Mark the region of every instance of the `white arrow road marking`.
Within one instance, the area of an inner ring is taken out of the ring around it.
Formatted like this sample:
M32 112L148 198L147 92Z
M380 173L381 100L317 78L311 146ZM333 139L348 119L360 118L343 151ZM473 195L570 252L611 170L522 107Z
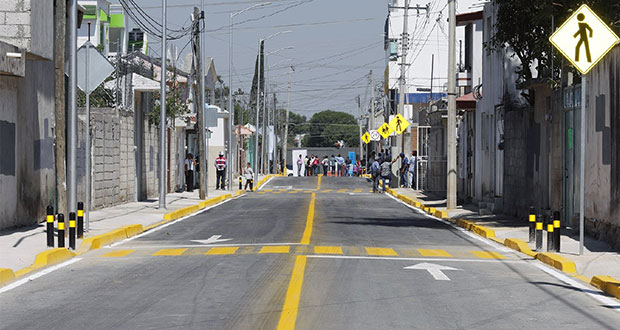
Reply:
M442 272L445 270L461 270L455 268L429 263L420 263L412 266L404 267L404 269L416 269L425 270L429 272L433 276L435 280L450 281L450 279Z
M200 243L205 245L210 244L218 243L223 242L229 241L232 239L219 239L223 236L221 235L214 235L209 238L210 239L204 240L191 240L194 242Z

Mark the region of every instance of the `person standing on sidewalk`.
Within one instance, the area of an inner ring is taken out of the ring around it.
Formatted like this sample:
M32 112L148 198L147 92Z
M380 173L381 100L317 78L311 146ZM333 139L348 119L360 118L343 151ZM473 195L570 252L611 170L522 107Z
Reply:
M410 158L409 159L409 174L410 184L412 189L415 190L417 189L417 151L413 150L411 154L412 154Z
M220 189L223 190L225 189L225 174L227 166L227 161L225 157L224 156L223 152L220 152L218 158L216 158L215 163L216 171L217 175L216 180L216 190Z
M400 153L399 157L401 160L401 165L399 171L399 173L401 181L401 186L406 188L410 187L408 185L408 174L409 160L405 155L404 153ZM392 163L396 161L398 158L392 162Z
M248 161L247 166L244 170L244 174L246 181L244 190L246 190L246 192L249 184L250 189L249 191L253 191L253 186L254 174L253 170L250 165L250 161L249 163Z
M196 162L192 154L188 153L185 160L185 174L187 189L186 191L191 192L193 191L194 187L194 174Z
M331 155L329 162L331 175L334 176L336 175L336 159L334 155Z
M321 163L323 167L323 175L326 176L328 175L329 164L329 160L327 156L324 156L324 157Z
M337 168L338 176L344 176L344 159L339 153L338 156L336 158L337 164Z
M301 177L301 170L303 165L303 161L301 153L297 161L297 176L300 177Z
M390 181L391 184L391 170L392 162L389 158L385 157L384 157L383 161L380 166L381 170L380 173L382 181L384 194L387 188L387 182L385 181Z
M380 158L376 156L370 168L370 172L372 176L373 188L373 193L375 193L379 190L377 188L380 174L381 170L380 163L379 164Z

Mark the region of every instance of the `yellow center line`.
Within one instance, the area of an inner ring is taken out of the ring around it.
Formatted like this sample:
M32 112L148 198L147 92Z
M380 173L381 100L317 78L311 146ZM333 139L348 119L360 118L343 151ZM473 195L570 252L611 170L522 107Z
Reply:
M311 201L309 207L305 229L300 243L303 244L310 244L310 240L312 233L313 227L314 213L315 205L316 193L312 193Z
M294 330L297 317L299 304L304 276L307 257L305 256L297 256L286 295L280 319L278 325L277 330Z
M321 184L322 175L319 175L318 178L316 191L317 189L317 191L320 190Z

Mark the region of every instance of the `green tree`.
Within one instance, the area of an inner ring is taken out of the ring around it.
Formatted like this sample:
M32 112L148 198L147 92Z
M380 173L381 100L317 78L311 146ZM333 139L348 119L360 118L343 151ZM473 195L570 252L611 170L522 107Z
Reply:
M304 145L310 147L333 147L338 140L343 140L346 146L356 146L359 141L359 127L355 117L347 113L327 110L321 112L315 113L309 121L307 129L308 134L304 140Z
M188 103L184 102L181 97L179 88L171 88L166 94L166 117L170 119L174 119L184 114L189 113L189 108ZM159 126L160 122L160 111L161 107L160 102L160 93L154 93L154 97L155 103L153 107L153 110L148 113L148 120L151 125Z
M555 58L555 74L551 75L551 60L550 51L552 47L548 39L552 32L552 17L554 18L556 29L580 6L585 3L601 16L604 21L611 25L615 23L614 31L618 31L618 22L620 18L620 2L609 0L586 0L542 1L520 0L493 0L498 7L496 24L494 26L494 34L485 46L489 50L499 50L509 46L523 65L516 71L519 75L518 83L529 82L532 78L530 67L537 70L539 78L556 78L559 69L560 58L558 52L554 52Z

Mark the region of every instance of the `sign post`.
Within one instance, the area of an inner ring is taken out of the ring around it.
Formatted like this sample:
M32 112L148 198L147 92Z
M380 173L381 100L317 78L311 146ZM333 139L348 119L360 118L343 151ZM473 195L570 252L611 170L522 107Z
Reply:
M584 251L584 227L585 163L586 118L587 86L587 74L620 40L617 36L585 3L569 17L550 37L550 42L572 63L574 67L582 73L581 90L580 157L580 183L579 187L580 205L579 225L580 231L580 239L579 252L581 256Z

